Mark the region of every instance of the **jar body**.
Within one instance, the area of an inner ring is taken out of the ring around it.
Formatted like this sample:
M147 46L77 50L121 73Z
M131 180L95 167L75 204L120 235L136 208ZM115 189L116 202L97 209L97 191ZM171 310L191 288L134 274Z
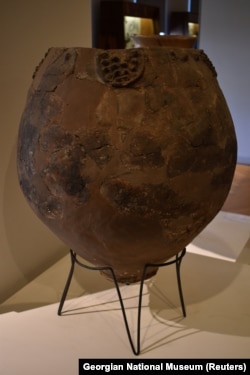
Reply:
M51 48L35 72L19 127L17 165L20 185L28 202L38 217L63 241L80 256L96 266L108 266L113 268L118 281L129 283L141 280L144 264L163 262L177 254L199 234L220 210L229 192L236 164L237 144L232 119L225 100L217 81L215 70L206 55L200 50L156 47L125 50L102 50L87 48ZM146 276L152 276L152 268Z

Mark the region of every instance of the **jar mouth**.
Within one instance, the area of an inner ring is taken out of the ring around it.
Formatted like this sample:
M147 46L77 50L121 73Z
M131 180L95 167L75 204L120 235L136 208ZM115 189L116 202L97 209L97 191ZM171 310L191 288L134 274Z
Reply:
M139 35L132 35L131 38L134 42L136 47L151 46L175 47L190 48L194 47L195 41L196 43L197 38L196 36L182 35L141 35L137 34Z
M135 37L146 38L144 39L150 38L167 39L193 39L197 37L192 35L172 34L163 35L157 34L148 35L138 34L134 34L131 36Z

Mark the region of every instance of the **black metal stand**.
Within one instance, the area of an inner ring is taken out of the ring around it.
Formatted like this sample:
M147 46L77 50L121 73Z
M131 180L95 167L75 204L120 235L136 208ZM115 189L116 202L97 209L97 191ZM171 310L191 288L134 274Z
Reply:
M142 297L143 291L143 287L145 279L147 268L152 267L162 267L173 264L176 264L176 270L178 287L183 316L186 317L186 313L181 283L180 272L181 261L186 253L186 247L172 260L164 263L156 264L150 263L145 265L143 271L142 278L140 282L139 294L137 322L137 348L135 348L131 335L126 314L126 312L121 294L118 282L113 269L107 266L103 267L94 267L86 265L79 261L75 252L70 248L71 262L71 267L61 299L58 310L58 315L62 315L62 310L70 285L74 271L75 263L76 263L80 266L90 270L96 270L100 271L105 270L109 270L112 276L117 292L119 299L124 321L128 337L132 350L135 355L140 355L140 339L141 317Z

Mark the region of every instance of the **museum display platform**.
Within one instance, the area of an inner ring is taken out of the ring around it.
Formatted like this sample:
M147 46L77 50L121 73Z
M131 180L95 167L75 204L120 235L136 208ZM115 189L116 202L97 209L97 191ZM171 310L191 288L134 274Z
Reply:
M51 372L63 374L77 373L79 358L249 358L250 341L250 302L249 298L250 264L250 216L221 211L206 228L188 247L181 269L181 276L187 316L183 317L177 288L175 266L170 266L160 269L155 277L146 281L143 290L141 324L141 352L139 357L135 357L128 342L118 298L113 284L95 271L89 271L77 266L64 306L62 316L56 315L70 265L70 255L65 256L50 268L1 305L0 328L0 351L1 355L0 372L6 375L17 373L31 373L42 374ZM120 286L132 335L135 340L139 283Z

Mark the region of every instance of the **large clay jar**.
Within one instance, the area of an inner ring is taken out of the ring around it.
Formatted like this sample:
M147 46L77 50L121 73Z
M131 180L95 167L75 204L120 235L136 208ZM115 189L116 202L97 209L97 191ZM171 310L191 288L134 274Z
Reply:
M204 51L192 49L154 47L123 50L102 50L87 48L51 48L35 72L20 125L18 144L18 174L21 187L28 202L38 217L63 241L80 256L95 266L112 266L119 282L131 283L141 279L144 265L148 263L161 263L176 255L198 235L220 210L229 192L235 168L237 147L234 126L225 100L217 81L215 70ZM146 277L151 277L157 270L150 268Z

